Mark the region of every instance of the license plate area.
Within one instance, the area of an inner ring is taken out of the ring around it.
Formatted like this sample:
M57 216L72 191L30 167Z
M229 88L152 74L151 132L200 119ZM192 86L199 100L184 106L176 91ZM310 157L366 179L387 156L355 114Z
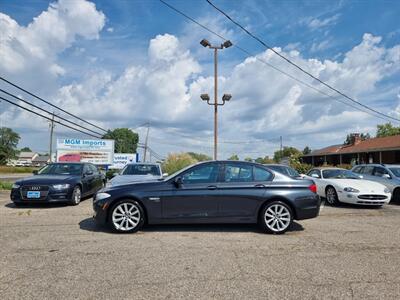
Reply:
M37 199L41 197L40 191L27 191L27 198L32 199Z

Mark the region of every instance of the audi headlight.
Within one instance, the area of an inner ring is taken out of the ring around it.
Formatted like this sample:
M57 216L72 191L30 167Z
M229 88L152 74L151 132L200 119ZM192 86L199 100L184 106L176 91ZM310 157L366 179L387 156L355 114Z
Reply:
M384 190L384 193L391 193L390 189L386 187Z
M12 189L17 189L21 186L15 183L12 185Z
M354 188L350 187L345 187L344 190L346 192L355 193L359 193L360 191Z
M99 201L100 200L105 199L111 196L110 194L103 192L99 192L101 193L97 193L95 197L95 201Z
M57 184L53 185L53 188L57 190L59 190L68 189L70 186L70 184Z

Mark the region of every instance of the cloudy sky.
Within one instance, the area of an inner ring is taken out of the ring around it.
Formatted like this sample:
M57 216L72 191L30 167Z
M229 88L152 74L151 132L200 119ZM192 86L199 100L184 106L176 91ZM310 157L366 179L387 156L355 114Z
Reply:
M138 126L146 122L151 122L149 144L154 150L164 156L171 152L190 151L212 154L213 140L213 109L199 99L201 93L213 94L213 57L211 51L199 45L201 39L206 38L213 43L222 43L220 39L187 20L156 0L121 0L111 1L61 0L53 2L37 0L0 0L0 75L63 108L104 128L128 127L137 129L143 142L145 129ZM236 153L242 158L270 155L279 148L279 136L283 136L284 145L302 148L308 145L313 149L342 142L348 132L375 132L376 125L386 121L343 104L346 100L318 84L246 35L204 1L167 0L174 6L250 53L246 55L234 46L219 53L219 94L232 93L232 100L219 110L220 159ZM395 118L400 118L400 26L398 21L400 1L228 1L214 0L216 4L277 50L316 76L363 103ZM11 127L21 135L20 147L28 146L37 151L48 151L49 122L3 102L0 105L0 126ZM329 98L273 69L269 64L338 99ZM58 125L55 130L57 137L84 137ZM45 105L1 82L0 87L40 105ZM58 115L67 117L63 113L56 111Z

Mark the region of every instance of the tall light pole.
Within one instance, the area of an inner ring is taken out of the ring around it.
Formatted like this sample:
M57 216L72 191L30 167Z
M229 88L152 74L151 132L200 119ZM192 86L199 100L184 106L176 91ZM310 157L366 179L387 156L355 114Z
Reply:
M218 50L221 50L225 48L229 48L233 44L228 40L223 43L217 46L210 45L210 42L205 39L203 39L200 43L203 47L207 47L214 50L214 103L209 103L210 97L206 94L202 94L201 97L202 100L207 101L207 104L214 106L214 160L217 160L217 147L218 137L217 139L218 131L218 117L217 119L218 113L218 105L224 105L225 101L229 101L232 96L228 94L224 94L223 99L222 97L223 103L222 104L218 103L218 88L217 73L218 55Z

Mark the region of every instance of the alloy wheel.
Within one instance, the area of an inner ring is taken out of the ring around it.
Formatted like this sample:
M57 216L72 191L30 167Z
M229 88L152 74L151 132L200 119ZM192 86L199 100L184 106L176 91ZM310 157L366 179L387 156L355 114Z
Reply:
M131 231L137 227L141 219L140 211L136 204L129 202L125 202L120 204L115 207L112 213L112 221L115 228L120 231Z
M332 188L328 188L327 192L326 193L326 198L328 203L332 205L336 203L336 193L334 189Z
M73 204L76 205L80 203L81 199L81 191L79 187L76 187L74 190L73 194L72 198L73 196Z
M281 232L287 229L290 224L291 220L290 212L286 206L279 204L273 204L265 211L265 215L264 216L267 227L274 232Z

